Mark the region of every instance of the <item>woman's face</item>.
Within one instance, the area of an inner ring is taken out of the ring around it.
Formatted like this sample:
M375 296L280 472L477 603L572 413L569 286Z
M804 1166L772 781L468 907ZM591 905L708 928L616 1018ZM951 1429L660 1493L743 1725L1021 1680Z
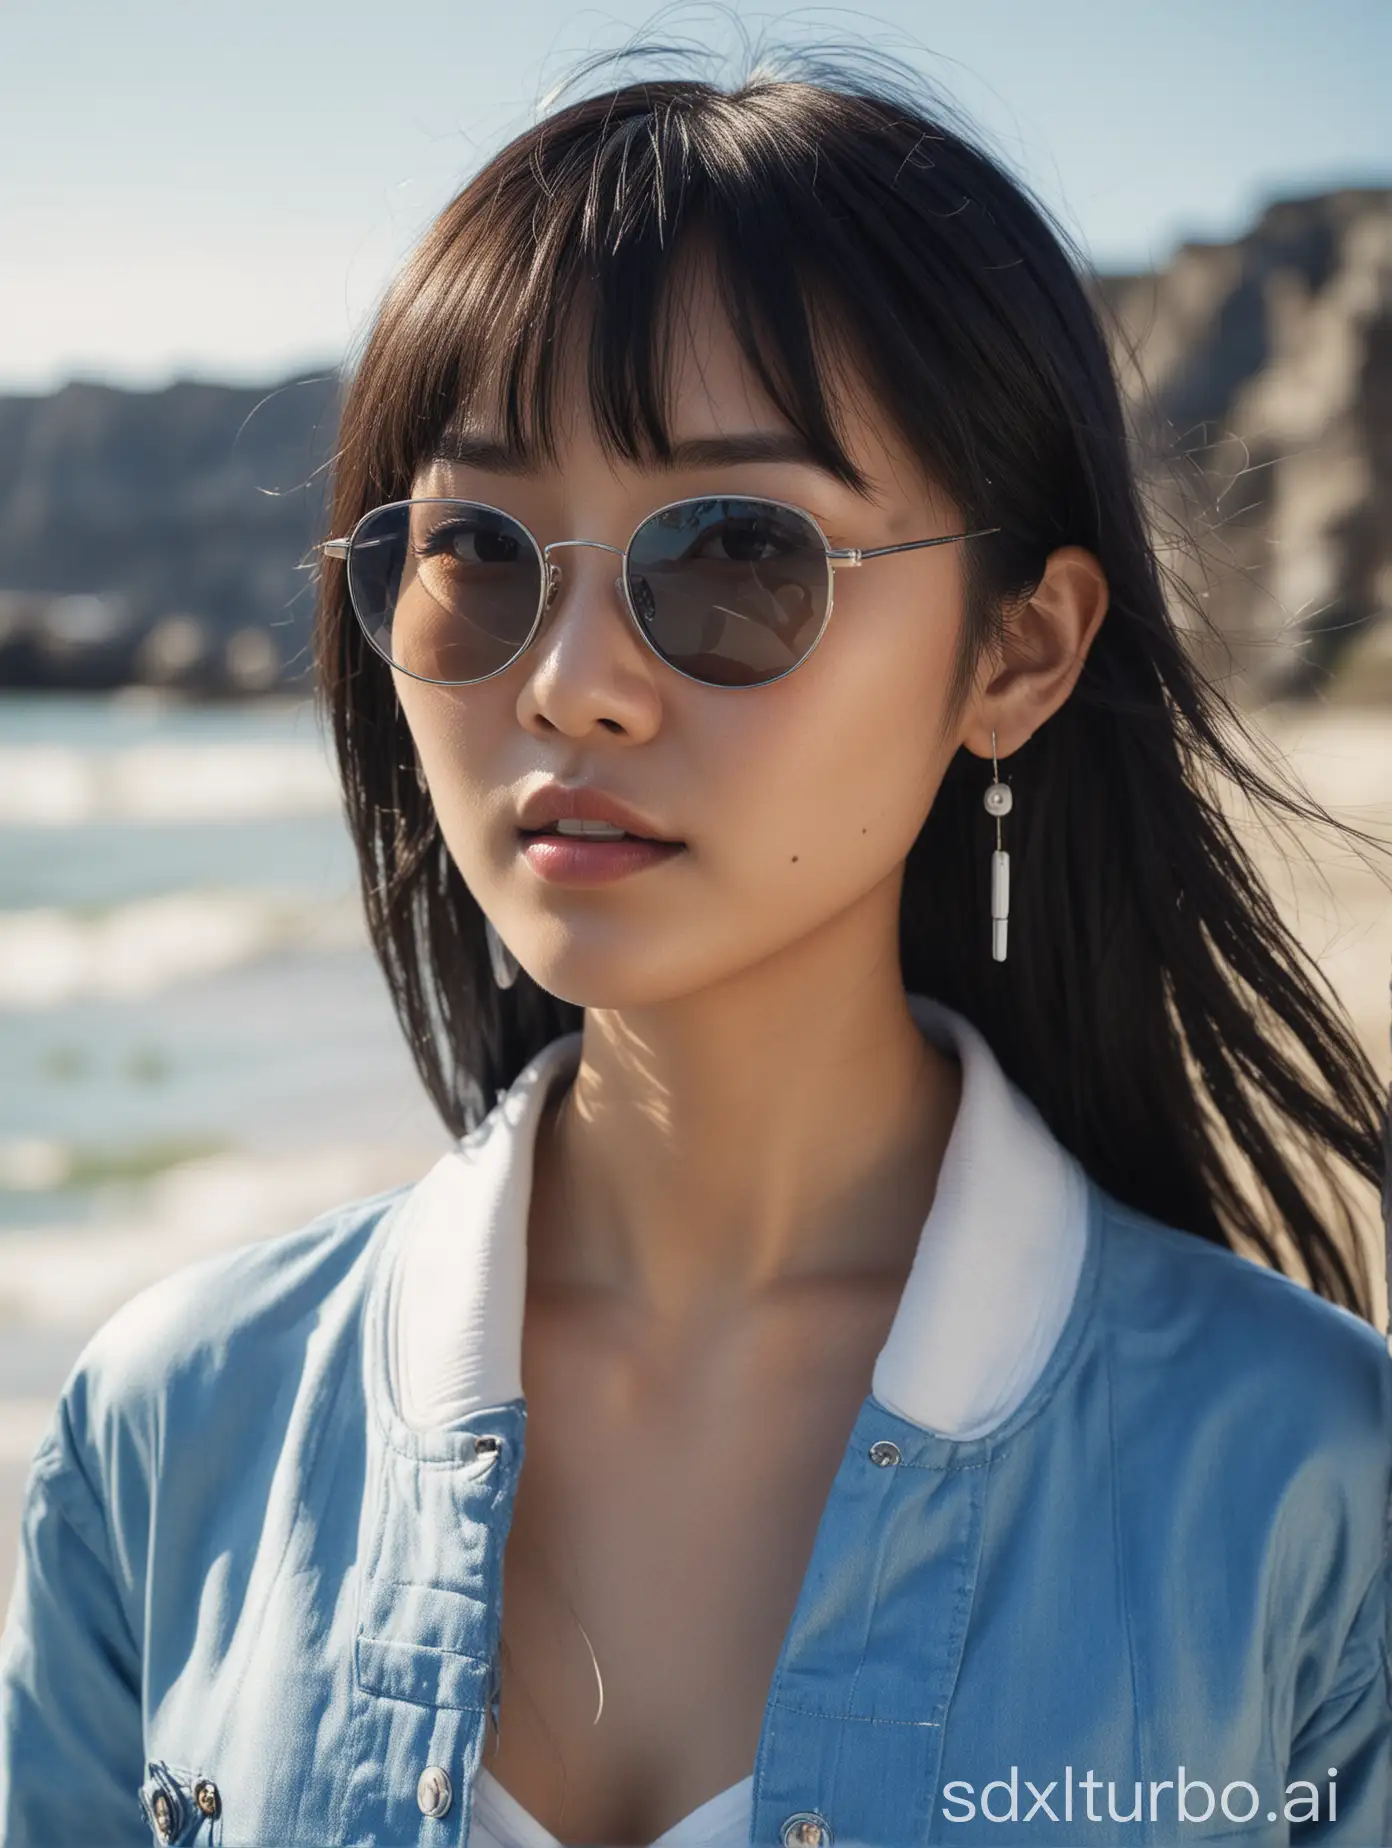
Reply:
M949 544L837 571L832 619L816 648L791 674L760 688L722 689L684 679L645 646L616 587L615 555L584 546L554 552L563 579L534 642L508 669L474 686L446 687L394 676L447 847L472 893L526 970L548 991L584 1007L648 1006L713 985L861 918L868 956L895 942L902 867L972 713L943 735L946 693L962 620L963 548ZM833 546L867 548L962 531L960 511L934 489L869 405L846 412L844 441L871 487L863 496L806 460L719 461L710 455L666 469L611 461L583 415L561 430L556 464L504 470L435 460L416 475L412 496L475 499L515 514L542 543L584 537L622 548L640 521L660 505L693 495L758 494L791 503L813 514ZM675 855L597 886L543 878L527 855L520 812L527 797L551 780L598 789L637 810L659 837L684 843ZM794 435L752 376L712 295L697 288L687 301L673 383L673 449L751 435Z

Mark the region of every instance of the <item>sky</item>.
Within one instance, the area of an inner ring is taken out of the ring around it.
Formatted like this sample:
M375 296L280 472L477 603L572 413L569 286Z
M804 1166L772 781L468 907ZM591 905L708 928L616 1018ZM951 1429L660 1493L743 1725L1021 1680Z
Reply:
M1392 6L1381 0L875 0L866 7L654 5L648 0L581 6L558 0L413 0L398 6L354 0L120 0L0 0L0 391L48 391L77 376L148 388L184 376L257 383L338 364L361 334L393 270L438 210L490 153L530 123L545 95L582 56L620 48L640 33L706 48L737 75L740 35L786 43L870 42L924 72L977 122L992 148L1047 201L1098 268L1134 270L1165 262L1180 240L1238 235L1267 201L1343 184L1392 183L1392 118L1384 92L1392 61Z

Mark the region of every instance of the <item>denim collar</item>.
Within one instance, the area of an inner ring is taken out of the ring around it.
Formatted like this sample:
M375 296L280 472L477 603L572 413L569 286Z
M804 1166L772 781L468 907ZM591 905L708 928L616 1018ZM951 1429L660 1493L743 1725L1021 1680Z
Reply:
M1050 1359L1073 1303L1087 1245L1087 1181L1079 1165L1051 1134L1031 1102L1007 1079L984 1037L963 1015L925 996L909 995L910 1010L921 1032L961 1060L962 1094L934 1196L892 1325L874 1366L872 1396L886 1409L932 1433L961 1440L987 1435L1019 1407ZM404 1198L393 1240L388 1339L391 1390L406 1424L421 1432L449 1427L479 1409L522 1400L521 1359L528 1220L537 1127L552 1091L571 1080L580 1060L579 1032L554 1040L524 1070L477 1129L454 1146Z

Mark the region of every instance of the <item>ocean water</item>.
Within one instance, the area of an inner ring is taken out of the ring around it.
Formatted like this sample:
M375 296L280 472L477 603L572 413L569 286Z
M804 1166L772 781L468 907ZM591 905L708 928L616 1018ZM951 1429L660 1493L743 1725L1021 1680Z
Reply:
M214 1245L272 1235L348 1198L418 1174L446 1140L408 1056L362 926L354 864L328 748L309 703L195 708L141 698L0 696L0 1345L15 1326L90 1327L136 1287Z
M331 1207L419 1176L448 1143L414 1071L366 940L331 758L308 703L194 708L150 699L0 695L0 1615L9 1600L27 1470L64 1380L88 1337L131 1295L208 1253L292 1230Z

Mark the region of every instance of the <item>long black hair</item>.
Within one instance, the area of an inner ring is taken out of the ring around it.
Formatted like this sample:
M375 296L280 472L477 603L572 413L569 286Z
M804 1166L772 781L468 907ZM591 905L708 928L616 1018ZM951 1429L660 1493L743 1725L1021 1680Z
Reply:
M694 78L630 83L561 107L498 153L437 218L385 299L346 391L332 495L332 531L345 534L368 508L400 497L460 410L485 400L520 451L551 454L560 353L573 336L587 343L590 408L603 442L630 460L665 452L674 266L700 240L743 351L775 403L827 468L857 484L837 423L847 361L972 526L1003 529L975 547L947 718L959 713L977 664L1059 545L1085 546L1105 568L1111 603L1073 694L1005 766L1013 787L1011 947L1004 965L989 957L989 821L978 760L959 750L906 863L900 934L903 982L968 1016L1062 1142L1110 1193L1162 1221L1262 1257L1335 1301L1372 1315L1352 1177L1374 1184L1381 1166L1377 1078L1326 982L1284 925L1220 803L1226 785L1275 816L1337 826L1321 808L1255 768L1256 741L1182 646L1144 519L1107 342L1075 256L1042 209L966 132L881 72L815 67L794 78L752 77L732 89ZM445 848L385 664L370 651L352 614L341 564L325 562L317 649L373 941L425 1084L452 1133L464 1133L544 1044L584 1017L526 977L500 992L491 980L481 913Z

